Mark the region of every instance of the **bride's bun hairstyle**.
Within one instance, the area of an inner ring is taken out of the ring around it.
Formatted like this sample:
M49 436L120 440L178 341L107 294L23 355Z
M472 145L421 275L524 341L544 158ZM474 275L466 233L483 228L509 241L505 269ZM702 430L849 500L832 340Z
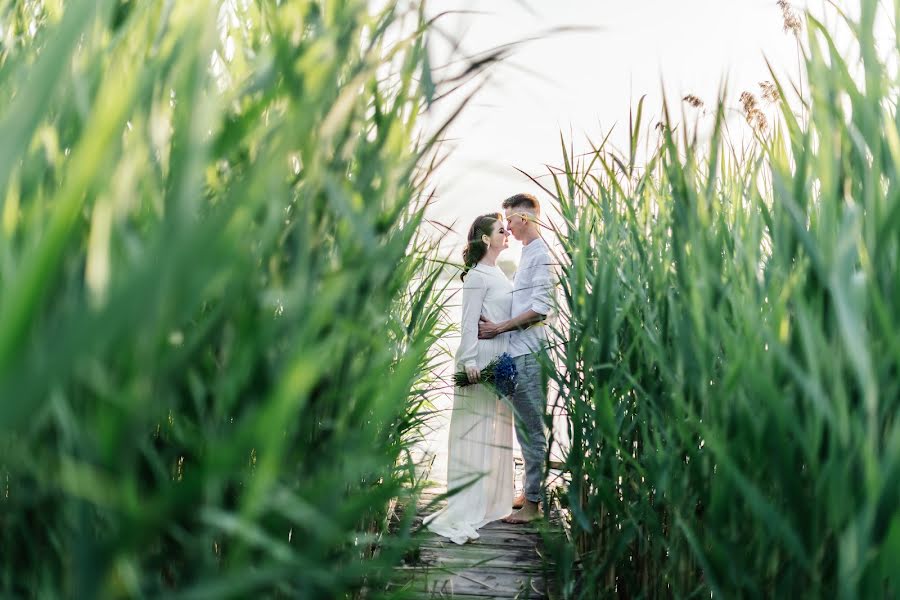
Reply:
M489 239L493 232L493 226L495 222L502 221L503 217L500 213L491 213L477 217L472 224L468 232L467 243L463 251L463 257L464 269L461 275L461 280L464 281L466 275L471 268L478 264L486 254L488 246L483 240L483 236L488 236Z

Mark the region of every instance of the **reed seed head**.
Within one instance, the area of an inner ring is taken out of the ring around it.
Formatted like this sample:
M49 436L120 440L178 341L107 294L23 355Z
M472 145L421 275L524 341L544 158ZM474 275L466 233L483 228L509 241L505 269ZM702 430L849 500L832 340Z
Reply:
M747 91L741 92L740 101L746 115L752 112L757 109L757 101L754 95Z
M747 123L751 125L758 133L764 133L768 128L768 121L764 113L759 107L756 97L748 91L743 91L740 97L740 101Z
M772 82L767 80L759 82L762 97L770 103L774 103L780 100L780 95L776 85Z
M704 102L698 97L692 94L687 94L682 100L695 108L700 108L704 106Z
M778 0L777 4L782 11L783 21L783 28L786 33L790 32L798 36L802 29L802 22L800 18L787 0Z

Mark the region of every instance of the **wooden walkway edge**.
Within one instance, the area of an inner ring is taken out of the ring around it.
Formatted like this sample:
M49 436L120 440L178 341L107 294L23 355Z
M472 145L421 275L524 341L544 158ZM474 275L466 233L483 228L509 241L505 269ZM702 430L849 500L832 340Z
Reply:
M405 564L395 569L391 591L404 591L406 597L414 600L448 598L480 600L499 599L545 599L553 596L553 564L545 554L541 532L563 535L557 511L548 522L542 520L540 524L513 525L498 521L490 523L479 530L480 538L460 546L427 530L419 532L423 535L418 553ZM419 498L415 526L420 528L424 517L446 505L446 500L435 502L446 490L439 484L425 489Z

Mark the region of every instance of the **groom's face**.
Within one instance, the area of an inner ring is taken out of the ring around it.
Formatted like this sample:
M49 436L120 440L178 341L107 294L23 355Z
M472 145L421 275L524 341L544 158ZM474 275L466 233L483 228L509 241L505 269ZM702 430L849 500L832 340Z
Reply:
M521 209L513 208L507 208L505 211L506 226L507 230L512 236L518 240L522 241L522 235L527 227L528 227L527 216Z

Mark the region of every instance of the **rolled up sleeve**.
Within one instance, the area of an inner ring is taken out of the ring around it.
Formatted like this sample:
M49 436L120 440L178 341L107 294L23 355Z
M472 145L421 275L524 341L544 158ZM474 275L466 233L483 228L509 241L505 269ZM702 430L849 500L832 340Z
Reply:
M531 284L533 289L533 293L531 305L532 310L542 315L549 315L554 310L554 275L549 255L542 254L534 260L533 273Z

